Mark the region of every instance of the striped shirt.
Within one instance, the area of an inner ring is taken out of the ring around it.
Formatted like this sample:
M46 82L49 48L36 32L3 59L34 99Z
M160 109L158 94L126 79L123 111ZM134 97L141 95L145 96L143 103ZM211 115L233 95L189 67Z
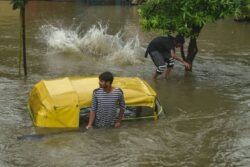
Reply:
M116 114L117 108L121 108L125 110L125 104L124 100L123 91L119 88L115 88L109 93L106 92L102 89L104 88L98 88L93 91L92 102L92 110L90 111L96 112L96 116L94 124L97 127L114 127L116 118Z

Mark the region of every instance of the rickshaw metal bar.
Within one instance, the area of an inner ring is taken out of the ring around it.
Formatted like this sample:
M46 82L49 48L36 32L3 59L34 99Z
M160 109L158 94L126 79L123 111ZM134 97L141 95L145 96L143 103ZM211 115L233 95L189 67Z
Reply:
M31 110L30 105L27 105L27 107L28 111L33 123L33 125L35 120Z
M142 117L132 118L125 118L123 119L124 121L129 120L133 120L146 119L153 119L151 118L155 119L156 118L157 121L159 115L162 113L163 109L162 105L158 114L156 114L156 117L155 115L151 116ZM154 113L156 113L155 111Z
M132 120L145 119L151 119L156 117L154 116L146 116L148 117L144 117L130 118L126 118L122 119L126 121L127 120Z

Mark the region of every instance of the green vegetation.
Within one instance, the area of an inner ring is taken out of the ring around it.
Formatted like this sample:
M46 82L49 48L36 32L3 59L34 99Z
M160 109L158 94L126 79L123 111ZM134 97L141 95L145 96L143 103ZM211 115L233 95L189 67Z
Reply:
M13 6L13 10L18 9L25 8L26 3L27 5L28 0L11 0L11 2L10 2Z
M144 3L143 3L139 9L139 13L141 17L141 23L143 27L147 30L156 30L162 33L166 34L179 33L186 37L186 38L190 38L187 55L182 54L183 59L184 59L190 63L191 67L194 59L198 51L197 44L197 38L202 29L208 22L212 22L230 15L233 14L239 5L239 0L184 0L174 0L176 1L168 0L148 0Z
M239 3L239 8L236 10L235 15L235 20L238 21L250 21L250 0L241 0Z
M23 57L23 63L24 73L26 77L27 75L27 71L26 54L26 44L25 27L25 5L27 4L28 0L11 0L10 2L13 6L13 10L20 9L20 23L21 21L20 28L20 46L19 63L19 72L20 74L21 64L21 60ZM22 47L22 52L21 50Z

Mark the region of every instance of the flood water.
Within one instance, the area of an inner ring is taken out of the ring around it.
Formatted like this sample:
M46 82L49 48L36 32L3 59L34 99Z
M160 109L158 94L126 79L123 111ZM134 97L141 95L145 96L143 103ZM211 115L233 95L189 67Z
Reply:
M19 31L19 11L12 11L9 1L0 1L0 126L0 166L6 167L53 166L59 167L64 166L89 166L93 167L102 166L109 167L113 166L134 167L156 166L181 167L246 167L250 166L250 33L250 23L235 23L231 18L208 24L202 31L198 40L199 52L194 63L193 72L185 75L182 67L177 61L170 79L155 82L151 80L152 75L155 68L151 60L144 58L145 47L156 34L143 32L139 26L139 20L135 6L96 5L74 2L30 1L27 7L27 54L28 74L27 78L18 75ZM47 133L51 130L34 128L27 110L28 95L33 85L42 79L48 79L69 76L88 76L97 75L106 70L112 71L116 76L137 76L146 80L156 91L162 104L166 111L167 116L157 121L149 120L142 121L124 122L120 129L102 129L80 132L60 133L56 135L48 135L41 139L16 140L21 135Z

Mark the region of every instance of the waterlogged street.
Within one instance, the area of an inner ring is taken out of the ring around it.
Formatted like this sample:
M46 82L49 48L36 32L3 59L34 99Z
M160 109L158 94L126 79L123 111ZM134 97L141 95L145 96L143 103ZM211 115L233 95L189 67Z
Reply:
M13 11L8 1L0 1L0 125L0 166L6 167L51 166L89 166L93 167L102 166L108 167L115 166L136 166L211 167L233 167L237 166L246 167L250 166L250 67L250 23L236 23L230 18L206 25L198 38L198 44L199 52L194 62L193 72L185 75L183 67L177 61L172 74L168 80L151 81L152 75L155 68L150 58L144 59L144 53L147 45L157 34L142 31L139 25L139 18L136 11L136 6L88 5L78 2L31 1L28 3L26 21L27 27L27 54L28 74L27 78L18 75L19 33L19 11ZM35 128L32 123L27 110L28 95L33 85L42 79L50 79L68 76L86 76L99 75L102 71L111 71L117 76L137 76L146 80L156 91L162 104L166 111L166 117L157 121L147 120L124 122L120 129L99 129L61 133L54 135L46 135L42 138L28 138L24 140L17 140L18 136L30 134L44 134L59 131Z

